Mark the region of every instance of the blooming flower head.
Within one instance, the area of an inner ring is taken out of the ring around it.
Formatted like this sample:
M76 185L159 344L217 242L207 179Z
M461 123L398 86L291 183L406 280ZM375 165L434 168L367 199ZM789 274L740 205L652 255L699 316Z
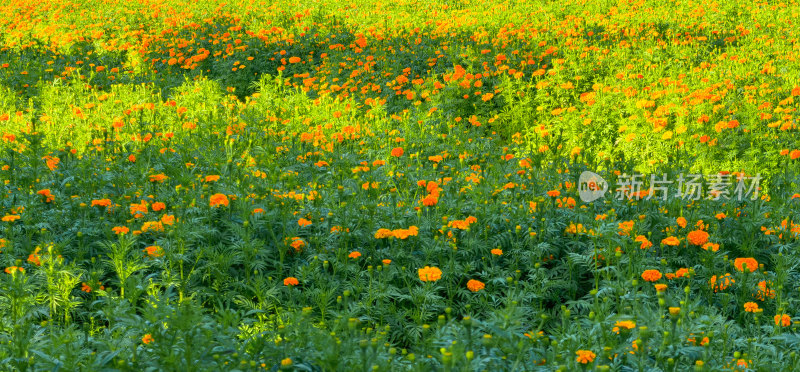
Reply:
M612 329L613 333L619 334L621 329L622 330L629 330L635 328L636 326L635 322L634 322L630 320L625 320L621 321L617 321Z
M641 277L642 275L643 280L650 282L654 282L662 278L662 273L658 270L646 270L642 273Z
M663 245L673 246L677 246L680 244L680 240L676 237L671 236L662 240L661 243Z
M361 254L359 251L354 251L350 253L348 257L354 259L360 258Z
M146 334L142 337L142 342L145 344L150 344L154 340L150 333Z
M758 304L754 302L746 302L744 305L744 310L747 312L756 312L759 308Z
M297 278L293 277L286 277L283 282L285 286L295 286L299 285L299 282Z
M154 245L153 246L149 246L144 249L144 250L148 256L152 258L156 258L161 256L163 255L163 251L161 247Z
M713 275L709 281L709 284L715 292L724 290L725 289L735 282L732 276L728 273L720 276Z
M497 248L493 249L492 248L491 253L492 255L499 256L503 255L503 251L501 249Z
M112 227L112 231L116 234L119 235L123 235L129 232L130 231L128 227L124 226L114 226L116 227Z
M557 197L561 195L560 191L558 190L551 190L547 192L547 195L551 197Z
M209 202L211 207L228 206L229 202L228 197L224 194L218 193L213 195L209 198Z
M655 284L654 286L657 292L664 292L669 287L665 284Z
M399 157L403 155L404 151L402 147L396 147L391 150L391 156L395 157Z
M298 221L298 225L301 227L304 227L312 224L313 223L309 220L304 218L300 218Z
M575 352L577 356L576 361L582 364L586 364L591 363L593 362L596 356L597 355L593 352L589 350L579 350Z
M683 217L679 217L676 219L676 223L682 228L685 228L687 224L687 220Z
M758 262L754 258L751 257L747 258L736 258L734 262L734 266L738 271L743 272L747 270L750 272L754 272L758 267Z
M792 322L791 317L787 314L775 314L774 319L775 325L779 325L783 327L787 327L791 325Z
M709 234L702 230L694 230L689 233L687 237L689 242L693 245L698 246L702 246L708 242Z
M681 310L681 308L679 307L670 307L668 308L670 315L675 316L679 315Z
M418 270L419 279L424 282L428 282L429 281L434 282L440 279L442 274L441 270L436 267L432 267L426 266Z
M473 279L472 279L467 282L467 287L470 291L475 292L477 292L485 288L485 284L483 282Z

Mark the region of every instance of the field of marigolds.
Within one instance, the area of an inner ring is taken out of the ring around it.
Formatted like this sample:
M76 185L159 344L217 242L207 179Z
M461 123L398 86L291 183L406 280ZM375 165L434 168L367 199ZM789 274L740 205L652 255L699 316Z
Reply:
M640 0L601 1L451 0L409 1L167 0L111 1L8 0L0 10L0 371L800 371L800 4L795 0L754 1Z

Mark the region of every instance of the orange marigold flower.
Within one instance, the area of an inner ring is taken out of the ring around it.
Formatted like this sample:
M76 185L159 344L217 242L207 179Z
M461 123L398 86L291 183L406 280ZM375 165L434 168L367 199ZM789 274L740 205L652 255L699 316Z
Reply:
M112 227L112 231L116 234L119 235L123 235L129 232L130 231L128 227L122 226L114 226L116 227Z
M752 256L747 258L736 258L734 262L734 266L738 271L743 272L747 270L750 272L754 272L758 267L758 263Z
M746 302L744 305L744 310L747 312L756 312L759 308L758 304L754 302Z
M662 273L658 270L650 269L652 270L646 270L642 273L641 277L646 281L650 282L654 282L662 278Z
M775 314L774 319L775 325L779 325L783 327L787 327L791 325L792 323L791 317L787 314Z
M375 239L380 239L392 237L394 236L393 231L388 229L383 228L379 229L378 229L374 235Z
M629 330L635 328L636 326L635 322L628 320L625 320L621 321L617 321L614 326L612 330L614 333L619 334L621 329Z
M153 338L150 333L146 334L142 337L142 342L145 344L149 344L155 340Z
M664 292L667 288L668 286L665 284L654 284L654 286L658 293L659 292Z
M163 181L164 181L169 178L169 177L162 173L161 174L151 175L149 177L150 182L154 182L163 183Z
M283 282L285 286L295 286L299 285L299 282L297 278L293 277L286 277Z
M709 242L705 244L701 247L705 250L710 250L714 252L717 252L719 249L719 244Z
M435 267L424 266L426 267L418 269L419 279L424 282L431 281L435 282L441 278L442 273L440 269Z
M576 361L582 364L586 364L591 363L593 362L596 356L597 355L593 352L589 350L579 350L575 352L577 356Z
M312 224L313 223L309 220L304 218L300 218L298 221L298 225L301 227L304 227Z
M547 192L547 195L553 197L557 197L561 195L560 191L558 190L551 190Z
M163 251L160 246L153 245L155 246L149 246L144 249L148 256L152 257L150 258L155 258L163 256Z
M211 182L215 182L219 180L221 176L217 175L208 175L204 177L204 182L208 182L207 183Z
M111 205L112 203L110 199L96 199L91 201L91 205L92 207L97 206L107 207Z
M166 207L165 203L161 202L154 202L152 206L152 210L156 212L160 211L165 209Z
M15 266L6 267L4 271L9 274L13 274L18 271L22 273L26 272L25 271L24 268Z
M677 246L680 244L680 240L676 237L671 236L666 238L661 241L661 245L676 246Z
M677 224L682 228L685 228L687 225L687 220L683 217L678 217L676 220Z
M395 157L399 157L403 155L404 151L402 147L396 147L391 150L391 156Z
M40 266L41 264L41 255L40 253L41 249L40 247L36 247L36 249L28 256L27 261L28 262L36 266Z
M348 257L351 258L356 259L360 257L361 255L361 253L357 251L354 251L350 253Z
M5 215L2 219L3 222L12 222L22 218L18 215L10 214L12 215Z
M688 233L687 237L690 243L696 246L702 246L708 242L709 234L702 230L695 230Z
M388 265L393 261L390 259L383 259L382 262L384 265Z
M210 206L213 207L225 206L229 206L229 202L228 197L224 194L219 193L212 195L209 199Z
M490 251L492 255L499 256L503 255L503 251L501 249L497 248L495 248Z
M638 235L635 239L636 242L641 242L640 249L645 249L649 248L653 246L652 242L649 241L646 236L642 235Z
M713 275L709 281L709 284L714 291L714 292L721 291L725 289L735 282L735 281L729 273L719 276Z
M477 292L485 288L485 284L478 280L472 279L467 282L467 287L470 291L475 292Z

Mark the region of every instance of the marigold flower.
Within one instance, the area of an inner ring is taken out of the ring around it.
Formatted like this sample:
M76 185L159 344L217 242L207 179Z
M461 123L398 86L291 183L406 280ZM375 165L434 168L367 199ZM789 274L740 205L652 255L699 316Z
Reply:
M670 315L675 316L679 315L681 310L681 308L679 307L669 307L668 310L670 314Z
M152 210L156 212L160 211L165 209L166 207L165 203L161 202L154 202L152 206Z
M404 151L402 147L396 147L391 150L391 156L395 157L399 157L403 155Z
M155 258L163 256L163 251L160 246L153 245L155 246L149 246L144 249L148 256L152 257L150 258Z
M501 249L497 248L495 248L490 251L492 255L499 256L503 255L503 251Z
M658 270L646 270L642 273L641 277L642 275L643 280L650 282L654 282L662 278L662 273Z
M635 328L636 326L635 322L628 320L625 320L621 321L617 321L615 324L614 328L612 328L612 331L617 334L619 334L621 329L629 330Z
M92 207L97 206L106 207L111 206L112 203L110 199L100 199L98 200L96 199L91 201L91 205Z
M220 176L218 175L208 175L204 177L204 182L209 183L218 181L220 178Z
M224 194L219 193L212 195L209 199L210 206L213 207L225 206L229 206L229 202L228 197Z
M304 218L300 218L298 221L298 225L301 227L304 227L312 224L313 223L309 220Z
M13 274L18 271L21 273L23 273L25 272L24 268L15 266L6 267L4 271L9 274Z
M791 325L792 323L791 317L787 314L775 314L774 319L775 325L779 325L783 327L787 327Z
M744 305L744 310L747 312L755 312L757 311L759 307L757 303L753 302L746 302Z
M735 282L735 281L729 273L719 276L713 275L709 281L709 284L714 291L714 292L721 291L725 289Z
M682 228L685 228L687 225L687 220L683 217L679 217L676 219L676 223Z
M388 265L393 261L390 259L383 259L382 262L384 265Z
M705 250L710 250L713 252L717 252L719 249L719 244L709 242L705 244L701 247Z
M677 246L680 244L680 240L676 237L671 236L666 238L661 241L661 245L673 246Z
M758 263L752 256L747 258L736 258L734 262L734 266L738 271L743 272L747 270L750 272L754 272L758 267Z
M128 227L122 226L114 226L116 227L112 227L112 231L116 234L119 235L123 235L129 232L130 231Z
M467 282L467 287L470 291L475 292L477 292L485 288L485 284L483 282L473 279L472 279Z
M709 234L702 230L695 230L690 232L687 236L688 241L693 245L698 246L702 246L708 242Z
M589 350L579 350L575 352L577 356L576 361L582 364L586 364L591 363L593 362L596 356L597 355L593 352Z
M442 273L440 269L435 267L424 266L426 267L418 269L419 279L424 282L431 281L438 281L441 277Z
M169 178L169 177L162 173L161 174L151 175L149 177L150 182L164 183L162 182L164 181Z
M663 292L669 287L665 284L654 284L654 286L657 292Z
M10 214L12 215L5 215L2 219L3 222L12 222L22 218L18 215Z
M283 282L285 286L295 286L299 285L299 282L297 278L293 277L286 277Z
M357 251L353 251L347 256L350 258L356 259L360 257L361 255L361 253Z
M142 342L145 344L149 344L155 340L153 338L150 333L146 334L142 337Z
M547 195L553 197L557 197L561 195L560 191L558 190L551 190L547 192Z

